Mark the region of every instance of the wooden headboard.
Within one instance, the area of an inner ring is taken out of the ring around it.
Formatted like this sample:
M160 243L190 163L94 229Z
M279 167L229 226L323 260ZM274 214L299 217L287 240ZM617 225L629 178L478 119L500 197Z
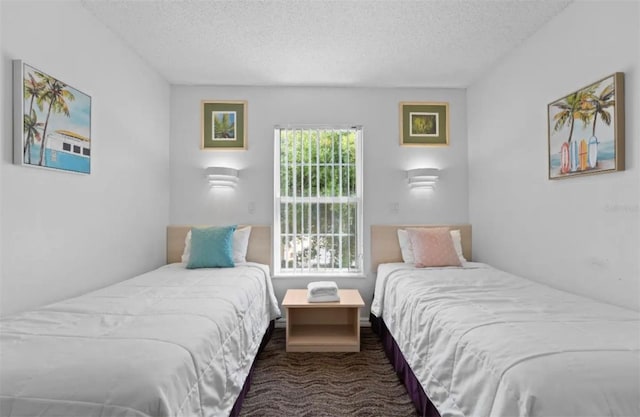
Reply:
M271 227L267 225L250 225L252 226L247 253L247 261L255 262L265 264L271 266ZM187 225L169 225L167 228L167 263L172 263L181 262L181 257L184 250L185 239L187 234L193 226ZM239 225L238 228L244 227L246 225ZM195 227L207 227L199 225Z
M471 224L465 224L461 225L371 225L371 251L372 271L375 272L380 263L402 262L402 258L396 230L414 227L426 228L445 227L451 230L460 230L464 257L469 261L472 259L471 240Z

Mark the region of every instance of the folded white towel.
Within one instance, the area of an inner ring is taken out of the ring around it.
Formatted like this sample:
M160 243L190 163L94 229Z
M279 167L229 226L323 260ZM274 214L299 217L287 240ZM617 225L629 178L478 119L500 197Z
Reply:
M340 300L338 292L338 287L335 281L317 281L309 283L307 287L308 290L307 294L307 298L308 302L334 302Z
M309 294L314 295L333 295L338 293L338 287L335 281L317 281L316 282L312 282L308 284L307 288Z
M332 295L326 295L312 296L312 295L308 293L307 298L308 302L311 303L335 302L341 301L340 300L340 298L338 294Z

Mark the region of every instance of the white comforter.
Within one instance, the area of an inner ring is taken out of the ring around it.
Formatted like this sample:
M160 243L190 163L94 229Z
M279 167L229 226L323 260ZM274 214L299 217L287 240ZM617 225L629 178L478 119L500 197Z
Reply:
M16 416L228 416L242 387L269 321L280 315L267 266L250 263L233 268L186 270L182 264L173 264L88 294L0 320L0 416Z
M386 264L379 267L372 312L383 319L428 396L443 416L640 416L640 324L639 313L550 288L480 264L469 263L465 268L416 269L404 264Z

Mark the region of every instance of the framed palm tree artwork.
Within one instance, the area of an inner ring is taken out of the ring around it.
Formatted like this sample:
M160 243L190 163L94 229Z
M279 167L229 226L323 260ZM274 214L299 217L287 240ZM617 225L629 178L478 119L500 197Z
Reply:
M91 168L91 97L63 81L29 65L20 60L13 60L14 93L14 153L13 158L15 164L85 174L90 174Z
M606 173L624 170L625 155L624 144L624 73L618 72L597 81L548 104L548 179L557 179L590 174Z
M247 150L247 115L246 111L247 105L247 101L215 101L203 100L201 104L201 148L207 150Z

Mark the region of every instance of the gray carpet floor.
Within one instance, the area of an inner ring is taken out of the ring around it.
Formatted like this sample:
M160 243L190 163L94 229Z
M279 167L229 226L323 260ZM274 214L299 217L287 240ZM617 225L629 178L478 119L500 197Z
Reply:
M264 350L258 357L256 368L250 391L244 401L240 416L265 417L294 417L384 416L391 417L416 416L416 411L404 387L396 375L385 354L382 346L376 335L368 328L361 328L361 352L353 353L285 353L285 329L276 329L272 338Z

